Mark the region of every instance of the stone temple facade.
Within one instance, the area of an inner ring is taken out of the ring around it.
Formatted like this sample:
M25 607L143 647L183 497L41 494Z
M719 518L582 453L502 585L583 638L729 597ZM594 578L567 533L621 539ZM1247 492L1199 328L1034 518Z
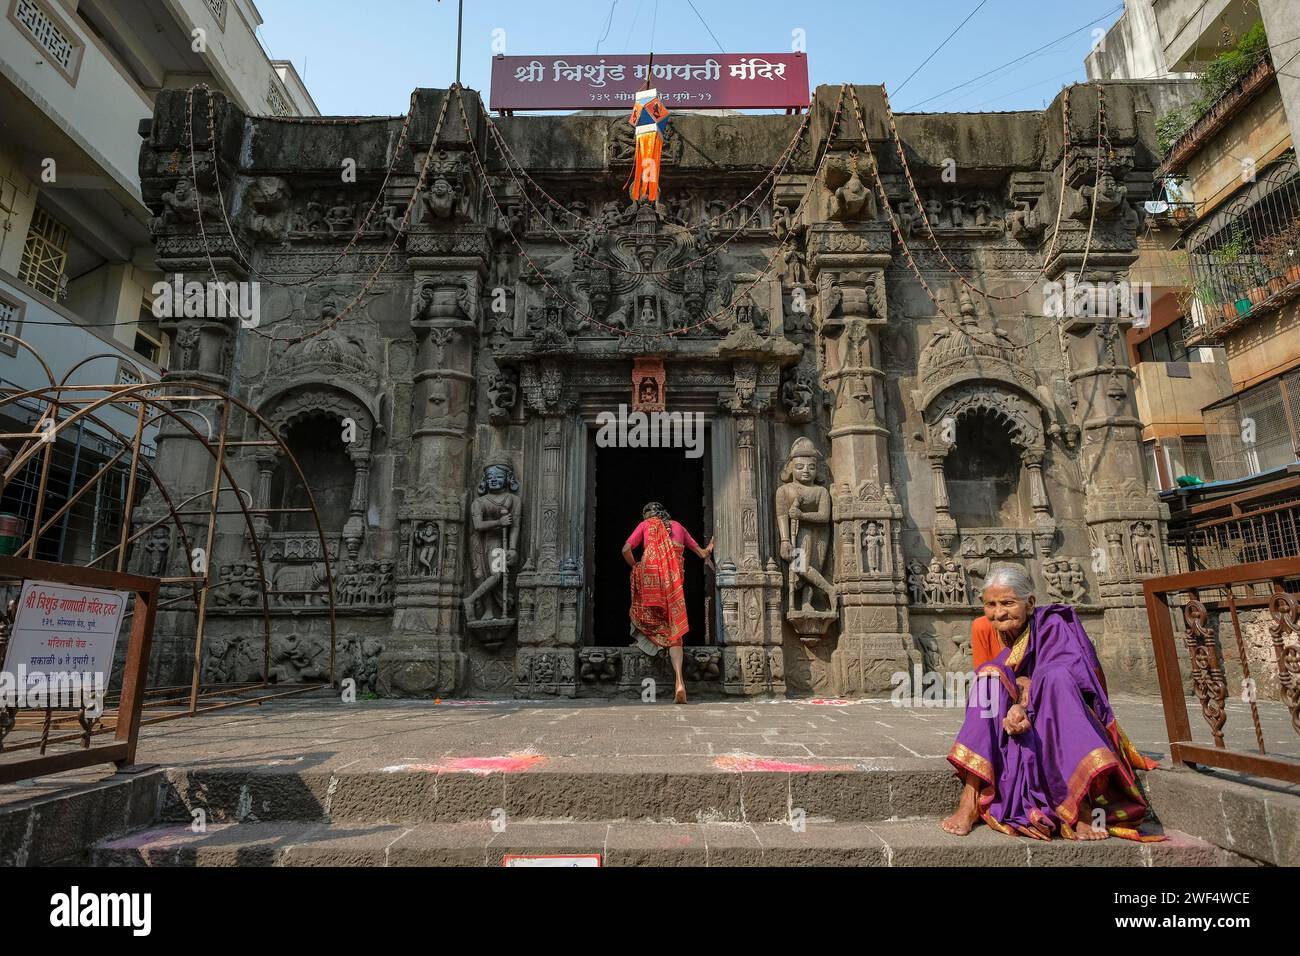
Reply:
M210 313L170 319L171 380L225 388L275 424L305 472L325 534L335 587L338 674L386 696L639 696L645 677L667 678L666 661L645 657L627 637L628 574L619 552L648 498L664 501L702 543L715 537L716 574L689 557L686 673L693 694L879 696L914 668L964 671L984 573L997 561L1027 566L1047 599L1077 604L1114 686L1148 691L1154 678L1140 580L1165 570L1164 516L1145 475L1122 317L1051 314L1052 282L1122 280L1131 262L1156 159L1150 86L1094 83L1075 87L1042 112L897 116L903 168L880 86L819 87L808 116L674 114L666 140L659 202L635 204L626 197L633 138L624 114L486 118L474 91L417 90L407 118L292 120L246 116L216 95L163 92L141 148L143 194L154 209L158 266L187 280L260 283L258 325ZM254 519L271 595L273 680L327 678L329 634L320 539L305 511L268 511ZM263 665L259 582L249 533L238 514L222 517L213 552L202 668L207 681L259 680ZM600 420L621 407L700 414L702 453L599 441ZM231 445L230 470L260 509L304 507L303 485L268 445ZM159 437L158 464L175 501L210 486L211 457L170 423ZM152 680L187 683L194 655L194 615L176 610L159 615ZM160 535L134 556L136 570L186 574L178 543ZM229 420L229 442L263 438L238 410ZM166 509L153 490L134 514L141 527Z

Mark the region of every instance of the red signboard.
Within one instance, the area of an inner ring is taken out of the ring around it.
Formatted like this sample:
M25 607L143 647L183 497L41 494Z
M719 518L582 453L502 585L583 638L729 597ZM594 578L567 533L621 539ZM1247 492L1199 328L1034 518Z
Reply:
M715 108L746 109L779 108L806 108L809 104L808 58L802 53L772 54L657 54L650 69L650 86L658 90L660 99L671 110ZM630 108L637 92L646 86L648 56L499 56L492 60L490 108L494 110L606 109Z

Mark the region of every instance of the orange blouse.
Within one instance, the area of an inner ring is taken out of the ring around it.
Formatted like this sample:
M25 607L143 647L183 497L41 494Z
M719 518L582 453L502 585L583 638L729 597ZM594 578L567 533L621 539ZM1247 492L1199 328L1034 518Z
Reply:
M996 658L1003 651L1003 645L1001 640L988 617L982 615L973 622L971 630L971 638L973 666L973 670L977 672L986 663Z

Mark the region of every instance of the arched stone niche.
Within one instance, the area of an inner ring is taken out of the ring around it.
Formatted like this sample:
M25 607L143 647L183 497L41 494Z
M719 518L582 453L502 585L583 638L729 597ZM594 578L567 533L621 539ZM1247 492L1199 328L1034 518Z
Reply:
M1028 534L1044 557L1048 554L1056 532L1042 471L1046 442L1043 424L1043 408L1038 401L998 381L967 382L945 389L936 395L922 411L926 427L926 449L932 472L935 510L935 550L946 559L954 557L957 543L962 531L988 531L993 529L960 528L953 516L944 466L950 455L967 453L958 440L960 426L977 417L1006 430L1006 435L1017 454L1021 480L1027 481L1031 516Z
M263 401L260 410L282 436L289 440L295 428L321 420L332 421L336 427L338 439L351 464L352 472L351 491L346 508L347 516L341 523L336 520L322 526L326 536L341 535L348 559L356 561L364 537L369 496L369 478L376 419L369 402L340 385L319 383L294 386L273 394ZM268 508L277 473L284 482L295 483L299 481L297 474L288 473L287 466L273 454L258 459L259 475L257 508ZM304 469L310 487L312 476L309 470ZM288 527L274 523L279 531Z

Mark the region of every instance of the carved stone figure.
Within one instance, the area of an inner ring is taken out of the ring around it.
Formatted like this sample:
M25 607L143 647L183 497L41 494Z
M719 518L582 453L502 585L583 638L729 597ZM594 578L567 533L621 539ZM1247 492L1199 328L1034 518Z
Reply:
M432 577L438 572L438 554L439 532L438 526L433 521L426 521L413 531L414 559L413 572L419 576Z
M326 220L331 234L345 233L354 229L356 224L356 212L353 204L347 202L345 193L341 191L337 194L335 204L326 212Z
M1086 577L1078 558L1070 558L1068 564L1068 569L1063 572L1063 583L1066 587L1070 602L1076 604L1083 603L1086 595Z
M937 229L942 225L943 213L943 202L936 198L931 198L923 203L925 215L929 222L931 227Z
M436 158L430 161L429 182L421 196L425 209L433 220L451 220L462 216L461 202L464 191L464 166L459 157L441 149Z
M789 613L818 610L813 606L814 590L821 591L829 603L829 611L836 611L837 591L823 574L831 535L832 504L829 490L818 480L818 468L823 456L808 438L800 438L793 443L780 477L781 483L775 495L775 513L779 530L781 559L789 563Z
M1045 587L1048 599L1053 602L1061 602L1065 600L1065 585L1060 564L1064 564L1067 571L1069 565L1054 559L1044 560L1042 567Z
M879 522L869 521L863 531L863 540L867 562L867 570L871 573L876 574L886 571L885 562L887 539L884 529Z
M923 605L929 603L927 585L926 568L919 561L913 560L908 563L907 577L908 587L911 594L911 601L913 605Z
M519 389L516 372L506 369L493 373L488 382L488 392L490 404L489 419L495 424L504 424L509 420L510 414L517 401Z
M1158 543L1149 523L1145 521L1138 521L1133 526L1131 534L1134 562L1134 572L1140 574L1148 574L1155 573L1158 569L1159 564L1157 547Z
M144 563L144 570L146 575L152 577L160 577L164 575L167 565L167 559L170 548L170 532L164 527L159 526L154 528L150 533L148 540L143 548L145 554Z
M955 197L948 202L951 224L953 228L962 228L965 226L964 215L965 206L963 200L959 197Z
M946 598L946 603L957 605L965 604L967 600L966 595L965 583L962 571L956 561L950 560L944 563L943 579Z
M300 683L325 680L329 678L329 656L320 642L309 637L293 632L277 642L273 642L271 658L271 681L275 683Z
M1120 576L1127 573L1127 564L1124 552L1121 533L1117 531L1111 531L1106 534L1108 545L1108 555L1109 565L1107 569L1110 576Z
M196 325L185 325L176 333L175 344L179 359L178 368L187 371L197 370L198 364L198 356L201 333L200 328Z
M790 420L794 422L806 422L812 418L813 406L815 396L811 374L802 369L796 368L784 379L779 398Z
M326 208L320 200L320 192L316 190L305 205L304 215L302 221L303 231L314 233L329 231Z
M904 239L910 239L912 232L922 224L921 211L915 202L909 199L900 203L895 213L895 218L899 228L903 235Z
M187 178L180 178L173 189L162 194L163 209L160 215L150 221L150 225L155 234L160 229L179 223L184 224L194 224L198 218L198 209L191 181ZM209 212L206 207L204 213Z
M943 571L940 561L936 558L932 558L927 571L925 580L926 586L926 604L937 604L946 603L946 597L943 576Z
M515 479L511 462L506 458L492 458L485 464L478 490L479 494L471 506L471 522L473 530L470 540L471 571L477 586L463 602L467 620L503 621L509 618L508 572L517 565L520 506L519 485Z
M868 186L858 166L857 154L854 150L848 163L828 163L825 175L826 185L832 192L827 218L835 221L874 220L877 213L874 193Z

